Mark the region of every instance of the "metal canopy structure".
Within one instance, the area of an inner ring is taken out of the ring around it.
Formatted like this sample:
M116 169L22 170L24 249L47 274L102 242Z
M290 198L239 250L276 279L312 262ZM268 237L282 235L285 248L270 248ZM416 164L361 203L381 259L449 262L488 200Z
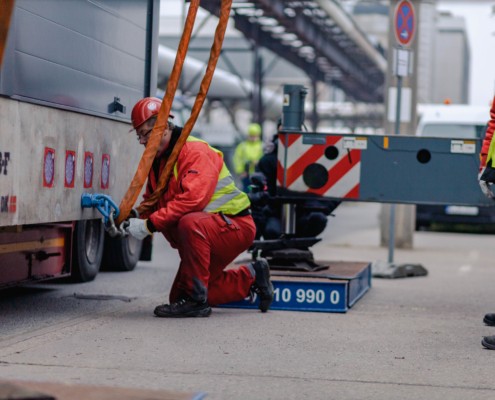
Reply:
M348 97L354 100L368 103L383 102L386 61L384 56L373 46L348 14L334 0L306 1L282 0L233 0L232 15L236 28L257 45L265 47L279 56L305 71L312 81L326 82L342 89ZM217 15L221 0L203 0L200 5L212 14Z

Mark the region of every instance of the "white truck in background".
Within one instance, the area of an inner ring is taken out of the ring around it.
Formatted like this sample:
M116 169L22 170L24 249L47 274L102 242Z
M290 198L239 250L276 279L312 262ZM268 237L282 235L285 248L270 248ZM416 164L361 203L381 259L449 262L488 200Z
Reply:
M415 136L432 137L467 138L470 139L480 138L484 133L489 117L489 113L490 107L465 105L439 104L420 104L418 107L418 122Z

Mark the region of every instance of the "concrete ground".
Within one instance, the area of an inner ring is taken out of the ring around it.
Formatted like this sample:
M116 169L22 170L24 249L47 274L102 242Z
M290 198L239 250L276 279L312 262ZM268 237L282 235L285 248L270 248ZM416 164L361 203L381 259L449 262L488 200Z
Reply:
M420 263L429 270L429 276L391 280L374 278L371 290L346 314L273 311L265 314L252 310L218 309L207 319L164 320L152 317L153 306L165 300L177 265L177 256L161 238L156 241L153 262L140 264L133 273L101 273L94 282L78 285L51 283L34 288L8 292L0 295L0 379L17 379L198 392L207 392L207 399L427 399L495 399L495 381L493 374L495 351L486 350L479 344L483 335L495 334L495 329L483 325L482 318L485 312L495 312L494 235L430 232L416 232L413 250L395 250L395 261ZM329 260L374 261L387 259L387 249L379 246L378 204L345 204L338 208L325 233L323 241L314 247L315 258ZM90 300L85 295L125 295L111 300Z

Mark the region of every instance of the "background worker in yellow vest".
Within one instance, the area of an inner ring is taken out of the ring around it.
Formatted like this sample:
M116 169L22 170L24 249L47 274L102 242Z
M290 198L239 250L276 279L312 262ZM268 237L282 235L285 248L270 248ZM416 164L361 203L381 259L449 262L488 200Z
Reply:
M210 146L205 141L189 136L178 156L166 189L153 209L137 218L130 218L127 222L126 232L141 240L156 231L161 232L174 248L178 250L181 262L170 292L170 304L158 305L153 313L159 317L208 317L211 313L210 306L241 300L253 290L260 298L259 307L263 313L267 311L273 299L273 287L271 283L268 263L264 259L236 268L224 270L234 259L252 244L256 229L251 215L250 202L247 195L238 189L223 160L223 154ZM154 192L167 161L182 132L182 128L174 125L170 119L162 134L161 141L148 177L145 200ZM145 98L136 103L131 114L132 123L140 144L146 146L155 123L162 102L155 98Z
M263 154L263 144L261 138L261 126L256 123L251 123L248 127L247 133L248 135L246 140L242 142L237 146L233 157L233 161L235 172L238 175L242 182L243 190L247 193L250 182L249 176L254 173L256 165Z

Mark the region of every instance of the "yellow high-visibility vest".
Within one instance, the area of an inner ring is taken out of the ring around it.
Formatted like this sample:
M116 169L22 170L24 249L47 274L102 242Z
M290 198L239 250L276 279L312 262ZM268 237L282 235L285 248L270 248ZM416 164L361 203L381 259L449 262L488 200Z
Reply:
M250 175L254 172L256 164L263 155L263 144L261 140L256 141L246 141L242 142L237 146L235 150L233 159L235 171L236 174L240 174L244 172L248 172ZM246 171L246 164L250 168Z
M495 158L495 133L491 140L487 156L486 165L490 165L493 168L495 168L493 161Z
M210 201L203 211L213 213L217 213L221 212L228 215L235 215L249 207L250 203L248 196L236 187L235 182L228 169L224 161L223 164L214 193ZM190 136L186 140L190 142L196 141L204 143L223 158L223 153L220 151L212 147L206 142L200 139ZM175 178L178 179L178 167L176 162L173 169Z

